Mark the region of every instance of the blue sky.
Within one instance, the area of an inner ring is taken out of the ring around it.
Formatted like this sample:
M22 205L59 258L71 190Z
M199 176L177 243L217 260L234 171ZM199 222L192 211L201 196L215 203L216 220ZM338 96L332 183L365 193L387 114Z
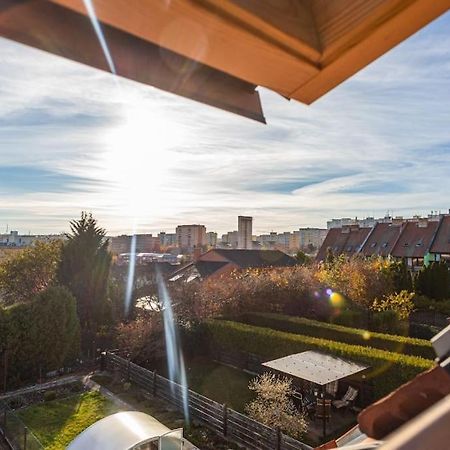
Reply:
M139 232L171 231L179 223L204 223L209 230L221 232L236 229L237 215L253 215L255 232L294 230L302 226L324 226L329 217L383 215L388 210L397 215L425 214L432 210L449 210L450 204L450 14L446 14L309 107L260 89L268 125L264 125L126 80L116 83L110 75L0 38L0 233L8 226L20 231L38 233L67 231L69 220L78 216L81 210L92 211L111 234L131 231L135 226Z

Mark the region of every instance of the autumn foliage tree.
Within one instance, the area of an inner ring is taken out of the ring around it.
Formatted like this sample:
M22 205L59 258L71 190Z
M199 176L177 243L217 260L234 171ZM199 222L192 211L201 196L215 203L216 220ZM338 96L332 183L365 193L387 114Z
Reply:
M157 362L165 356L165 343L162 313L158 312L143 312L137 316L137 318L127 323L120 324L117 329L117 340L119 349L127 353L134 362L145 365L152 364Z
M0 302L6 305L31 301L38 294L50 286L55 283L57 270L61 254L61 241L57 240L49 242L37 242L31 247L21 250L16 254L0 264Z

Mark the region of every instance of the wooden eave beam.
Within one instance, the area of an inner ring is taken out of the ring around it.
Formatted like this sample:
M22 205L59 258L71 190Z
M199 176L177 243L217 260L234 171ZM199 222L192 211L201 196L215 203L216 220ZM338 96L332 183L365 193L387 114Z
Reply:
M96 15L102 22L169 49L194 60L198 60L212 67L257 85L263 86L286 96L319 72L316 62L320 57L318 49L308 45L306 41L316 39L313 35L302 41L285 32L278 30L276 26L265 21L259 16L229 0L172 0L168 1L150 0L94 0ZM87 14L82 0L50 0L56 3L72 9L83 14Z
M394 5L390 0L386 0L380 6L384 14L361 27L357 27L345 36L338 39L334 44L330 43L328 49L324 51L321 70L318 74L289 94L290 97L306 104L310 104L394 47L450 9L450 0L405 0L395 2L396 8L387 10L386 5Z
M118 75L139 82L146 84L265 123L259 96L254 85L190 59L125 32L103 24L102 29L111 52ZM84 15L51 2L22 0L0 0L0 36L109 72L109 68L90 20Z

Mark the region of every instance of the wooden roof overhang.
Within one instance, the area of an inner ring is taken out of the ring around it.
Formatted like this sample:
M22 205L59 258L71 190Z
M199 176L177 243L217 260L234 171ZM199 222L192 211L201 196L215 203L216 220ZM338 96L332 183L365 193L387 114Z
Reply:
M92 0L97 17L101 24L119 75L264 122L256 86L263 86L288 98L310 104L449 9L450 0L126 0ZM83 0L0 0L0 35L108 71L104 56L89 21Z

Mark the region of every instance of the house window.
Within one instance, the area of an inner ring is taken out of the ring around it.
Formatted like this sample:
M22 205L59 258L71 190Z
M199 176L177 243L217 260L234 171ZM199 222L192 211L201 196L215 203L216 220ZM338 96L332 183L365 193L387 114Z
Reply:
M388 242L384 242L386 243L383 243L382 247L383 245L383 248L386 248L388 246Z
M371 248L375 248L377 244L378 243L374 242L371 244Z

